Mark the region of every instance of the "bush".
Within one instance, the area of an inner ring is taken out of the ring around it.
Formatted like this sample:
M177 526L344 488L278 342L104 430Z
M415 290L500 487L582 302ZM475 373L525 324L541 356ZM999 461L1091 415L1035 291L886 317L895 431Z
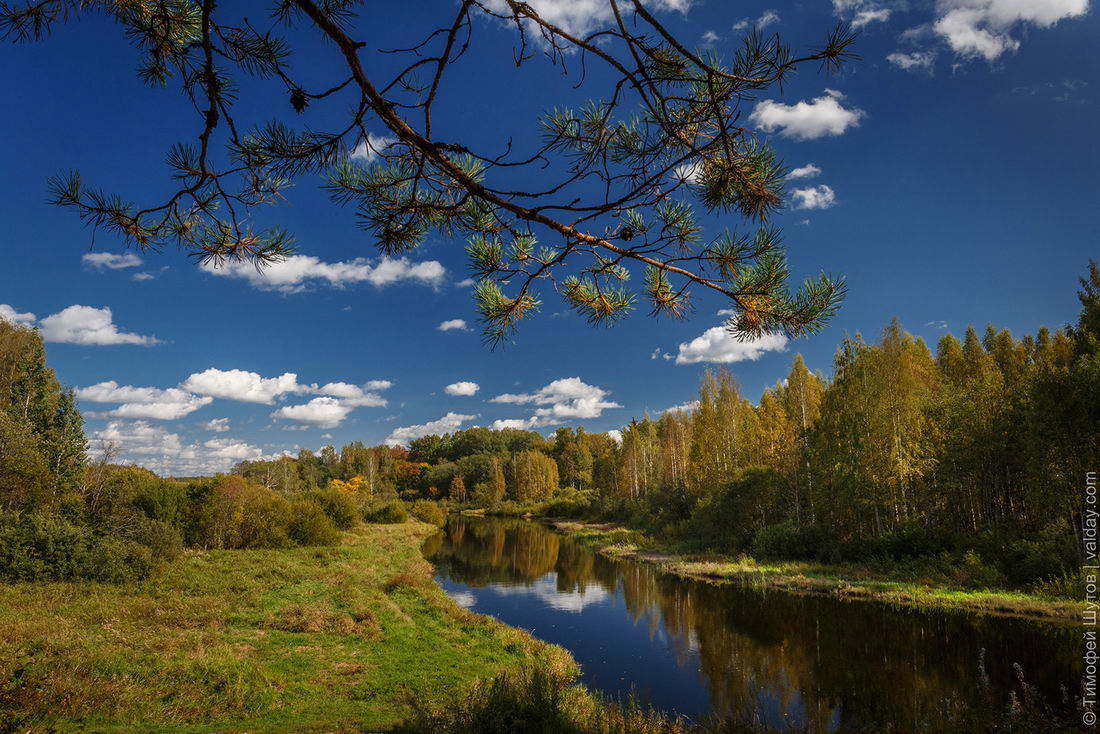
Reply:
M183 539L179 530L169 523L140 516L132 531L127 533L125 537L149 549L153 562L170 562L179 556L183 550Z
M279 494L239 476L231 475L219 475L208 487L197 483L188 494L192 504L189 523L190 539L193 544L217 548L278 548L290 545L290 539L287 533L290 520L290 502Z
M985 563L975 551L971 550L965 553L962 560L962 570L965 575L964 583L973 588L990 588L1000 585L1002 577L999 571Z
M177 527L183 525L187 501L187 486L171 480L158 479L138 488L132 501L133 506L140 510L148 517Z
M408 514L404 503L399 500L395 500L370 508L364 514L364 520L368 522L387 524L397 524L406 522L408 518Z
M118 582L145 577L153 567L154 559L150 549L129 539L111 536L96 536L88 527L75 524L57 515L42 513L27 515L0 513L0 578L9 581L35 581L84 579L109 582Z
M113 536L103 536L91 547L82 577L87 579L109 583L120 583L133 579L145 578L152 569L154 564L153 555L149 548L133 541Z
M1000 565L1010 582L1017 585L1024 585L1062 575L1067 570L1058 551L1052 543L1027 540L1019 540L1008 545L1000 560Z
M359 511L355 498L350 494L334 488L313 490L304 494L302 498L315 502L320 505L325 513L331 520L336 528L343 530L350 529L358 519Z
M592 505L590 491L574 491L563 493L546 504L543 509L541 514L549 517L572 518L584 517L591 513Z
M826 529L816 525L797 525L792 522L787 522L766 526L757 531L752 541L751 552L756 558L787 559L800 559L824 561L835 561L837 553L837 542L834 534Z
M298 545L335 545L339 540L339 534L333 522L320 504L307 500L299 500L292 503L290 507L290 520L287 533L290 539Z
M420 499L414 502L411 507L409 512L415 518L423 522L441 527L445 525L446 521L444 513L436 503L429 500Z

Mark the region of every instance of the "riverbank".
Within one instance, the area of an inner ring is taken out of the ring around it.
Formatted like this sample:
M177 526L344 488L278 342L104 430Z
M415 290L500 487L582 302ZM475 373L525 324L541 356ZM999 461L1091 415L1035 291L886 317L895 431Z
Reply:
M459 700L475 681L540 660L569 677L576 667L568 653L519 630L459 607L433 582L431 566L420 556L420 543L437 529L420 522L390 525L362 525L342 535L339 546L273 550L191 551L142 582L114 585L85 582L0 584L0 730L30 731L287 732L385 731L406 720L418 706L438 706Z
M643 534L616 524L544 519L550 526L609 557L630 559L659 565L664 571L685 577L718 582L738 582L761 588L771 588L798 593L826 594L853 599L867 599L911 607L953 609L1064 622L1080 619L1083 604L1069 600L1010 590L971 589L952 585L944 578L902 578L883 576L867 566L856 564L839 565L797 561L758 561L745 557L736 558L710 553L703 555L682 553Z

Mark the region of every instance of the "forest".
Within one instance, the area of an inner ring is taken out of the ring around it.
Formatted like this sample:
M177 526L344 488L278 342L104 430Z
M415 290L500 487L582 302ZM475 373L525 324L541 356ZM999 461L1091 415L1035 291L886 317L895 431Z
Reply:
M143 467L113 463L113 447L89 446L71 388L63 388L47 363L43 339L36 330L0 319L0 581L90 580L116 583L147 576L157 565L177 558L186 547L207 549L264 548L335 544L341 531L364 517L352 496L333 487L315 488L311 491L280 493L237 475L183 479L159 477ZM405 519L406 509L382 506L379 511L391 522ZM437 507L412 509L432 521L441 522Z
M968 327L961 338L947 332L933 348L893 319L873 343L856 334L838 345L831 376L811 372L797 354L786 377L752 403L727 369L706 371L695 405L630 421L619 444L607 434L563 427L547 438L533 431L476 427L446 435L418 438L406 448L352 444L270 461L241 463L234 472L285 495L316 487L338 487L372 499L433 500L500 513L582 517L618 521L677 541L689 549L838 562L875 558L931 558L968 569L971 583L1024 585L1060 577L1079 562L1085 477L1100 461L1100 267L1092 261L1077 294L1082 308L1074 324L1017 338L1005 329Z
M616 437L563 426L548 438L532 430L475 428L414 439L408 448L351 444L236 465L232 474L206 478L162 478L141 467L112 464L109 455L90 460L79 409L47 365L42 338L31 328L0 322L0 574L9 579L78 578L117 580L142 576L187 548L280 547L336 543L337 533L361 520L402 522L409 514L442 525L445 510L481 508L491 513L614 520L676 542L685 550L831 562L923 558L966 571L966 582L977 585L1057 584L1079 561L1085 475L1100 464L1100 268L1092 262L1077 294L1082 308L1074 324L1018 338L993 326L942 336L934 350L893 319L874 343L852 335L837 348L831 376L811 372L797 354L786 377L751 402L728 370L705 371L695 404L630 421Z

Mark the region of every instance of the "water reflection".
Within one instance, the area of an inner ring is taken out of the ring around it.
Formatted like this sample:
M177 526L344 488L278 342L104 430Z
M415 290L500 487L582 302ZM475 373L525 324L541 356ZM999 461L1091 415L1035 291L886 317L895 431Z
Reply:
M1013 662L1020 662L1030 682L1049 692L1081 678L1075 652L1079 638L1074 628L1005 618L898 610L882 604L746 589L737 584L715 585L659 573L652 565L608 560L536 523L517 520L455 518L423 547L425 555L436 564L439 582L463 606L530 630L540 638L567 647L582 665L584 682L612 695L625 696L633 689L659 707L695 717L714 713L781 724L808 725L817 731L879 727L888 722L904 730L912 729L950 699L972 702L977 693L978 650L986 648L986 665L995 695L1005 701L1014 681Z

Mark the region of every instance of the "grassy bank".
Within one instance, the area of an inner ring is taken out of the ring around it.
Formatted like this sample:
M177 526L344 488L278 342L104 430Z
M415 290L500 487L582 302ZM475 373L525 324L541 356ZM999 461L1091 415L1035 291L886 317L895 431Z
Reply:
M889 569L878 569L869 564L829 564L801 561L759 561L746 557L731 557L710 553L700 555L680 552L675 546L661 543L643 534L615 524L572 521L549 521L554 528L610 557L627 558L660 565L663 570L686 577L720 581L736 581L755 586L805 593L817 593L869 599L907 606L959 609L1053 620L1080 619L1082 603L1062 596L1001 589L974 589L954 583L952 577L917 566L906 568L901 564L891 564Z
M0 731L324 732L388 730L407 718L417 704L443 704L459 698L475 681L539 658L566 672L574 665L566 652L538 641L526 633L461 609L431 579L431 567L421 557L418 544L436 528L416 522L392 525L362 525L343 535L341 544L335 547L189 552L144 581L118 585L85 582L0 585Z

